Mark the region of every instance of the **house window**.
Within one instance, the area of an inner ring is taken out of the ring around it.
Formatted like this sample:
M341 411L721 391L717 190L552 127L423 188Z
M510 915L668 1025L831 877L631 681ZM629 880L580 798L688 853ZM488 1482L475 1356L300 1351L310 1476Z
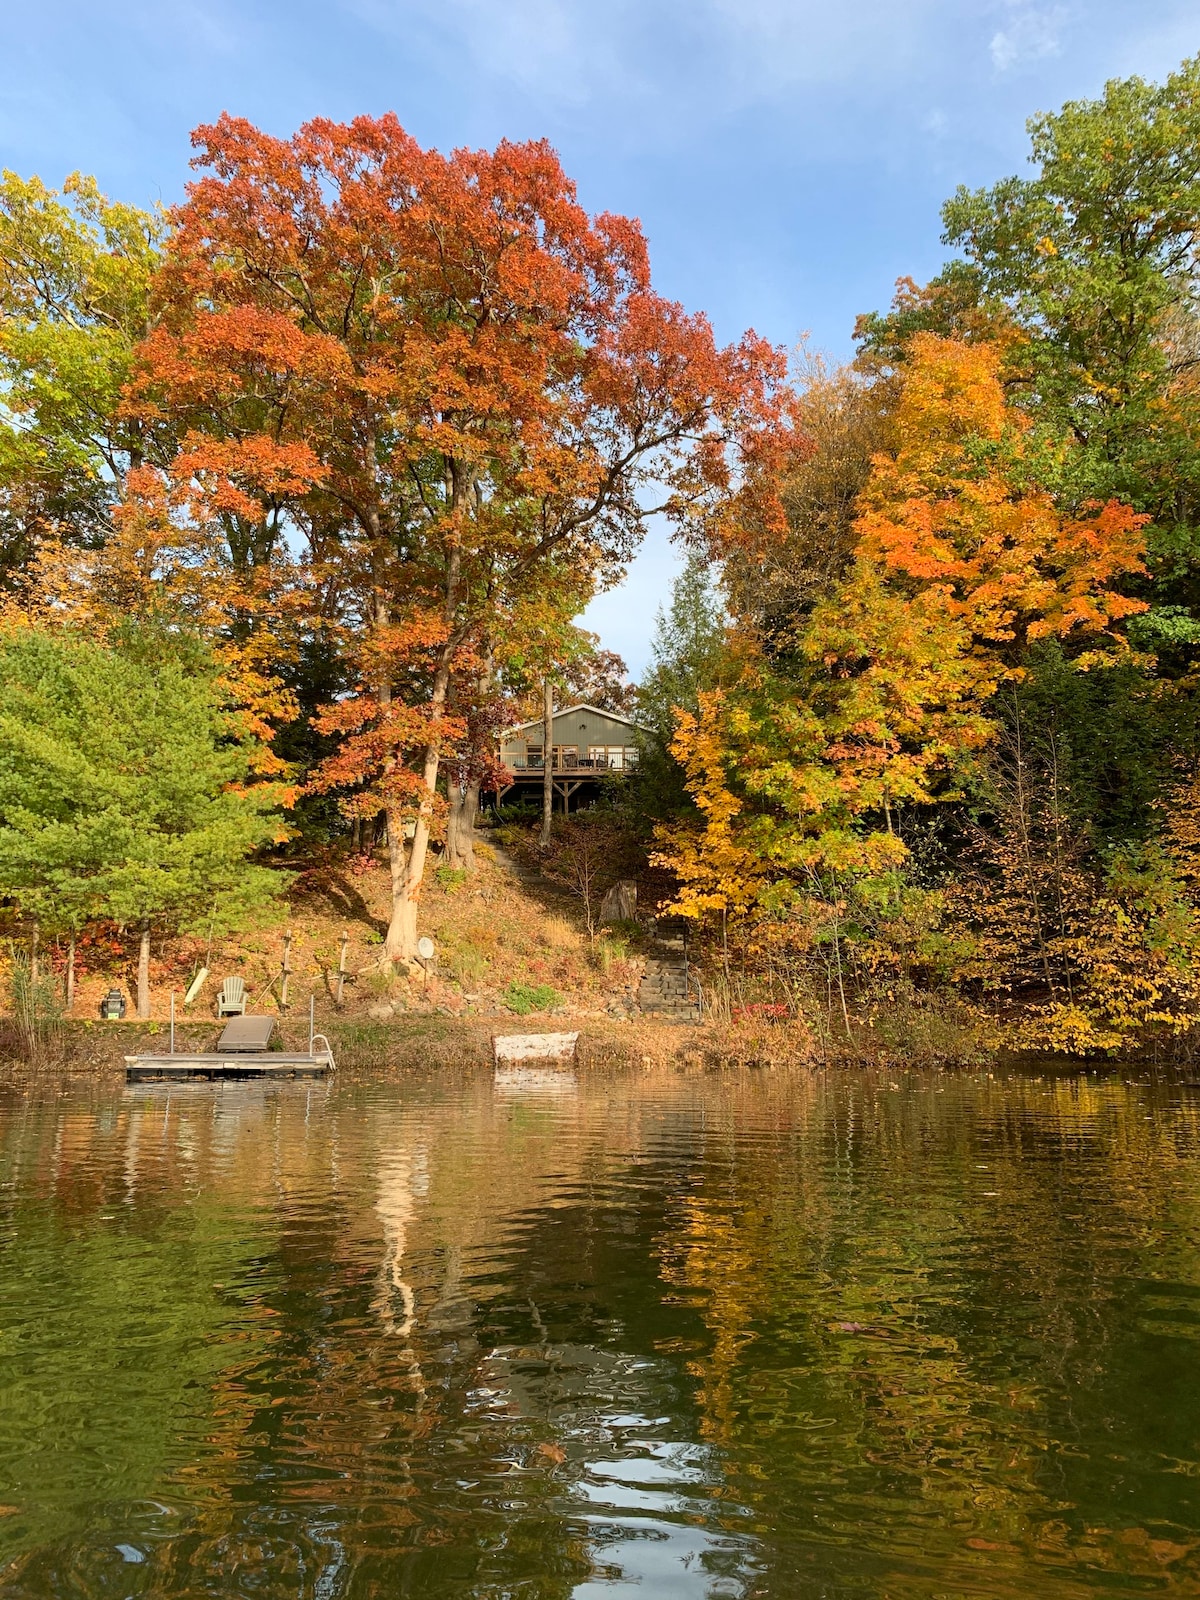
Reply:
M632 747L597 745L590 745L588 751L589 761L594 767L620 771L629 769L636 764L637 750Z

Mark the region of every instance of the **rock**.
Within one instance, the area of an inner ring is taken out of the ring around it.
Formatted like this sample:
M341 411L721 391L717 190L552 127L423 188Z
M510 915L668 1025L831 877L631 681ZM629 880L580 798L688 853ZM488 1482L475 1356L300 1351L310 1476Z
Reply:
M381 1002L368 1007L368 1015L372 1020L383 1021L391 1019L395 1013L395 1008L391 1003Z
M637 888L636 881L631 879L618 880L603 898L599 915L600 924L635 921L637 912Z

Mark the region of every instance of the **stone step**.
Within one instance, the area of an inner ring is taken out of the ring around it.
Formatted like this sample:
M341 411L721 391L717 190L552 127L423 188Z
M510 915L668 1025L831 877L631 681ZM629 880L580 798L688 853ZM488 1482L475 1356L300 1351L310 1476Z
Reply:
M694 1023L700 1020L694 984L690 977L683 926L674 919L667 927L660 923L653 954L648 955L638 991L638 1005L642 1013L667 1021Z

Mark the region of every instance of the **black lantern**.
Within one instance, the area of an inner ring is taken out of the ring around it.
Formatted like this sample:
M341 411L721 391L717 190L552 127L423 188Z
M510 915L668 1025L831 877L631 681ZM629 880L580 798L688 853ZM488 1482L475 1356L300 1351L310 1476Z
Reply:
M127 1001L122 991L114 986L100 1003L99 1012L100 1017L105 1020L120 1020L125 1017L127 1010Z

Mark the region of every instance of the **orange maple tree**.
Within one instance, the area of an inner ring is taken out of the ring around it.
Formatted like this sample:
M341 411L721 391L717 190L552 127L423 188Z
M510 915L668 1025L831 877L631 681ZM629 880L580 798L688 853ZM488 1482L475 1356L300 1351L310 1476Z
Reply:
M423 150L390 115L340 124L320 119L282 140L228 116L194 134L201 174L179 212L161 280L158 325L143 347L133 404L183 432L173 471L237 525L247 563L272 559L281 546L301 547L360 684L357 693L323 713L342 745L315 780L369 797L388 814L393 906L384 959L411 957L443 754L463 735L450 706L454 673L475 671L486 633L554 568L573 567L592 586L619 573L652 510L691 524L719 519L742 463L765 454L780 425L782 360L755 335L720 350L707 323L654 293L638 224L616 215L588 216L548 144L500 144L493 152Z

